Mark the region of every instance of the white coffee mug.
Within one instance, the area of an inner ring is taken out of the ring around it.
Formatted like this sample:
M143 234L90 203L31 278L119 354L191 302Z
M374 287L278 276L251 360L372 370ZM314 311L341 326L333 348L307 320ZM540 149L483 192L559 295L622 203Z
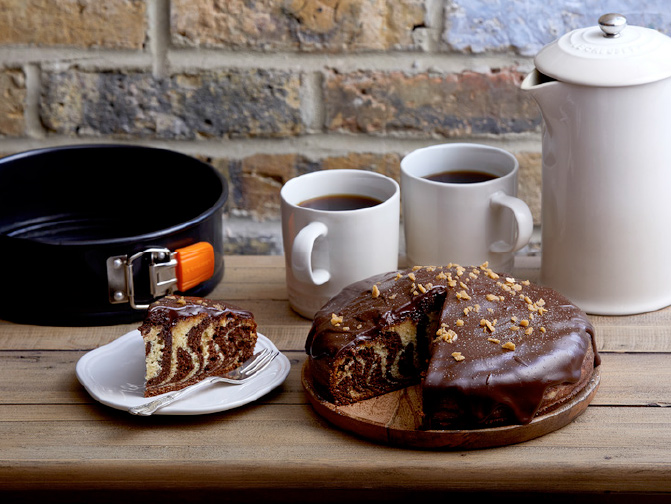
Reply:
M309 173L289 180L281 189L281 201L283 244L285 253L287 290L290 306L303 317L311 318L332 297L349 284L376 274L397 269L399 247L400 187L392 178L373 172L358 170L337 169ZM371 198L380 202L373 206L348 210L323 210L300 206L308 200L344 195Z
M516 197L519 162L510 152L481 144L455 143L437 145L415 150L401 160L401 186L403 206L403 217L407 260L412 265L439 265L454 263L465 266L478 265L488 262L490 267L500 272L512 272L514 253L529 243L533 230L533 218L528 205ZM454 171L463 172L483 172L494 177L487 181L458 183L433 181L425 177Z

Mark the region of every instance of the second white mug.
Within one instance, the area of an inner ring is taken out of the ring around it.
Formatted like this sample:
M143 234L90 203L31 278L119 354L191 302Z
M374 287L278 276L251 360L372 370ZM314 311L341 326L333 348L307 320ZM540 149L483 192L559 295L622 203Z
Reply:
M466 266L488 263L492 269L502 272L512 272L515 252L528 244L533 231L533 217L527 204L516 197L519 163L513 155L505 150L480 144L456 143L436 145L415 150L401 160L401 183L403 215L407 260L412 265L438 265L454 263ZM441 175L451 181L447 182L429 179ZM455 179L456 174L465 177L466 181Z

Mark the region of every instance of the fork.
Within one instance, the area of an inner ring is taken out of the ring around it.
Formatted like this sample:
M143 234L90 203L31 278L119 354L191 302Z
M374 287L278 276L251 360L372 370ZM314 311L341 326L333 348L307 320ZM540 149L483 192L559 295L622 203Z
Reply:
M221 382L238 385L245 383L255 377L269 365L279 353L279 351L272 351L268 348L264 348L263 350L255 354L240 366L234 370L221 376L212 376L204 379L192 385L171 393L163 395L156 399L141 405L130 408L129 413L141 416L149 416L157 410L172 403L178 399L184 396L211 384Z

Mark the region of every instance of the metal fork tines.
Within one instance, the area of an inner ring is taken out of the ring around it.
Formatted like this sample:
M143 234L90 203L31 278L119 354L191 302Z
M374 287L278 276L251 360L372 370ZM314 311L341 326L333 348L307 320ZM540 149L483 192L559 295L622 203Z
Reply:
M222 382L237 385L245 383L255 377L269 365L279 353L278 351L265 348L263 350L255 354L236 369L222 376L214 376L206 378L195 384L176 391L171 393L166 394L144 404L129 409L130 413L135 415L146 416L150 415L159 409L172 403L178 399L195 391L214 383Z

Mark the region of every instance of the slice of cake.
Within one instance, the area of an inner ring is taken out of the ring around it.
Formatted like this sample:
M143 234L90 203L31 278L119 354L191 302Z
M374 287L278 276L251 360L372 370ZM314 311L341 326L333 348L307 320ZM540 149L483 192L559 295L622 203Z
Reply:
M256 324L252 313L227 303L201 298L178 296L167 296L150 305L144 321L139 329L144 341L146 367L144 396L149 397L184 388L210 376L222 375L238 367L253 354L257 339Z

